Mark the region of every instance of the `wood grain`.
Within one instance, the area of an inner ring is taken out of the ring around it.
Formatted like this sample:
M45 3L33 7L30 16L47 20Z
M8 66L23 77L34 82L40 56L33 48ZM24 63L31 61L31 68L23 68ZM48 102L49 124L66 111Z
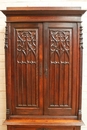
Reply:
M5 10L2 10L6 17L6 21L7 25L6 25L5 48L5 57L6 79L6 83L7 113L6 120L3 124L7 125L8 130L80 130L81 126L83 123L81 120L81 104L82 82L82 48L83 50L82 41L82 35L81 18L82 14L84 14L86 10L83 10L79 7L9 7Z
M62 120L56 119L11 119L7 120L3 123L6 125L20 125L35 126L79 126L83 125L83 122L80 120L66 120L60 119Z

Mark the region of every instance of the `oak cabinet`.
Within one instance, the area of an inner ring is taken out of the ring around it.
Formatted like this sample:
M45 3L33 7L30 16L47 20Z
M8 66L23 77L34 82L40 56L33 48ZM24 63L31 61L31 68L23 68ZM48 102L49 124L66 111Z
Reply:
M38 7L34 8L32 7L16 8L18 7L12 8L10 7L5 10L1 11L7 16L6 24L7 22L6 31L5 46L6 68L6 84L7 106L7 118L5 123L8 127L8 130L80 130L80 126L82 125L81 116L81 93L82 81L81 77L82 73L82 34L81 19L81 15L86 11L79 8L58 8L48 7L50 8L44 7L42 8Z

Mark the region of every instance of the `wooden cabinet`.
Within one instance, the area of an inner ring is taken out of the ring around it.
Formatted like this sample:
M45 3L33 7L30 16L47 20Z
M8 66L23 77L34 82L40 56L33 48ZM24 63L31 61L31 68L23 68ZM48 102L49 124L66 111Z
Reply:
M4 124L8 125L8 130L80 130L80 126L82 125L81 116L81 98L82 78L81 80L82 72L82 34L81 19L81 15L86 11L79 8L65 8L41 7L43 8L38 7L34 8L32 7L16 8L18 7L12 8L11 7L2 11L7 17L6 36L5 40L6 74L6 84L7 106L7 118Z

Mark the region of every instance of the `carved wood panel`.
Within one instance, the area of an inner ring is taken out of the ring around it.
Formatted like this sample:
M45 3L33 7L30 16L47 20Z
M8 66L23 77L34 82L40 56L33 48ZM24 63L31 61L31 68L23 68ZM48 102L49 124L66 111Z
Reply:
M71 94L69 90L71 86L68 85L70 85L69 80L70 82L70 63L71 65L70 60L70 50L71 52L70 47L71 42L70 39L70 31L65 30L61 29L57 29L51 30L50 28L49 32L50 40L49 38L50 50L50 90L49 94L50 92L50 96L49 100L50 99L49 103L50 107L70 107L70 102L69 97Z
M76 100L76 84L73 83L76 82L77 79L76 78L72 78L76 72L77 63L76 65L77 60L75 58L76 53L75 50L77 46L76 47L76 43L75 38L76 40L75 28L76 24L60 23L48 23L44 25L44 32L45 37L44 42L45 40L44 47L45 48L44 55L44 62L45 60L44 66L45 76L44 74L45 90L45 101L47 102L44 102L45 106L45 114L62 116L66 116L75 115L75 108L77 107L75 103L74 104L74 100ZM45 67L45 63L46 65L48 67ZM75 47L75 49L72 48ZM73 96L74 93L74 98ZM49 100L46 100L47 99Z
M43 107L42 106L43 102L41 102L41 101L43 97L42 88L42 82L41 84L42 77L41 73L42 69L42 67L40 71L39 66L43 63L42 58L41 56L40 58L40 52L42 56L42 53L40 49L42 46L42 24L25 24L25 27L24 24L16 25L18 24L13 24L13 28L12 32L14 37L12 38L14 39L13 43L13 47L15 51L12 51L13 59L12 63L14 67L14 74L16 78L14 80L14 86L13 91L15 91L15 94L14 92L16 98L12 100L16 101L15 102L14 113L16 112L16 114L35 114L40 113L40 115L43 111ZM39 34L41 35L41 38L38 37L40 37Z
M20 29L15 30L17 31L17 79L21 79L19 80L17 80L18 92L18 106L30 106L34 107L37 106L38 108L38 82L37 78L38 68L37 70L38 66L38 61L36 61L38 58L38 39L37 41L38 35L38 30L36 29L24 29L26 30ZM36 48L37 45L37 50Z

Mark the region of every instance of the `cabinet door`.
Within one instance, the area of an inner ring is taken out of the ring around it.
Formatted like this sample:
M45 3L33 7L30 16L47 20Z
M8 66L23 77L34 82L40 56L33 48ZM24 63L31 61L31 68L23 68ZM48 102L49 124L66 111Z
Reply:
M76 23L45 23L44 26L44 114L48 115L65 116L75 116L75 112L77 111L77 74L76 76L78 65L78 60L77 60L79 48L77 42L78 37L77 32L77 27Z
M13 23L11 29L12 27L11 34L11 42L11 72L12 70L11 79L12 83L11 87L12 101L12 114L27 114L31 115L36 114L38 115L43 113L43 91L42 76L43 60L42 35L42 24L38 23L39 24L35 23Z

